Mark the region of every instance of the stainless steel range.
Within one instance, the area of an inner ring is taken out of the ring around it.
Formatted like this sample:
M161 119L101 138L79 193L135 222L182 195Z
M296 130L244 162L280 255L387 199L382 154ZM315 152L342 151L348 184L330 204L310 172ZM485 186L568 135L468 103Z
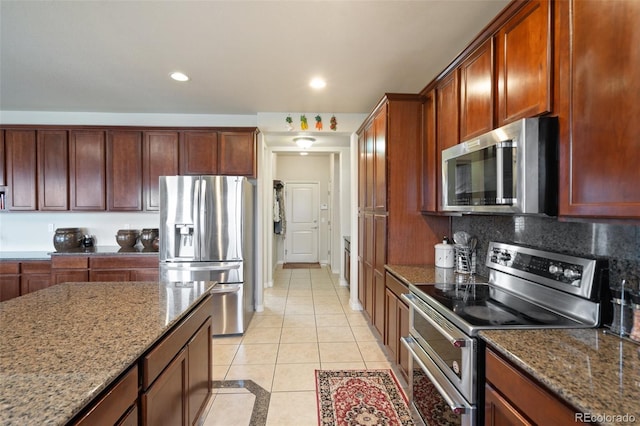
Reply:
M493 242L489 245L486 261L490 276L486 279L471 275L456 274L447 282L409 286L410 293L403 295L410 308L410 335L401 339L410 352L409 368L412 373L409 378L410 400L426 425L474 425L483 423L484 399L484 347L482 339L477 337L479 331L498 329L581 328L597 327L608 320L607 298L602 294L608 289L606 262L545 251L521 246Z

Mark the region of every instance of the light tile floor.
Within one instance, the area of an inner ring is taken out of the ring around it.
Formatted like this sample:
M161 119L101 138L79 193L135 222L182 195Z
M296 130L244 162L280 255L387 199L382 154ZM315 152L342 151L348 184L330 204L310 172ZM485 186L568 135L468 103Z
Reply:
M289 426L318 425L317 414L314 370L319 369L393 369L382 344L377 338L362 312L350 310L349 301L349 289L339 285L339 277L326 266L319 269L283 269L279 267L274 273L274 285L264 292L265 310L255 314L244 336L214 337L213 342L214 393L203 426ZM399 382L406 387L401 376L396 372Z

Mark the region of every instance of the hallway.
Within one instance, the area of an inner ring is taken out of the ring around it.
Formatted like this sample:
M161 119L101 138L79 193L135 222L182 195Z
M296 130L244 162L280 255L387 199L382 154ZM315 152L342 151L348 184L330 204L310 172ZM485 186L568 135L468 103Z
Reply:
M274 286L264 290L265 310L254 316L244 336L217 337L213 339L213 360L214 394L204 422L204 426L246 426L250 425L293 426L318 425L317 415L314 370L319 369L392 369L381 343L376 338L363 314L349 308L349 288L339 286L339 278L326 267L318 269L283 269L280 265L274 273ZM403 385L401 376L395 374Z

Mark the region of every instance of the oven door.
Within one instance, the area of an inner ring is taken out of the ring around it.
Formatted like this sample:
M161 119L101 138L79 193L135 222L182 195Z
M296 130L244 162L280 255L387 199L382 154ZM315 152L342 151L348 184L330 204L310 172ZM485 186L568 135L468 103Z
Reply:
M452 425L475 426L477 422L477 407L468 403L450 382L421 347L413 337L409 336L401 338L402 344L409 350L409 398L412 406L426 426L448 426Z
M401 295L403 299L409 306L409 324L410 334L447 378L470 403L475 404L478 398L477 383L478 356L476 339L469 336L456 327L433 308L416 296L410 293Z

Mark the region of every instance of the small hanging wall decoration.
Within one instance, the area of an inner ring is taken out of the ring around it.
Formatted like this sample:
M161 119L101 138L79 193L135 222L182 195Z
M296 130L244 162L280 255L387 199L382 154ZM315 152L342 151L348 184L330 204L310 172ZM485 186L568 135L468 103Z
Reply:
M288 131L292 131L294 130L293 121L290 115L288 115L285 120L287 124L286 123L286 128Z
M301 130L307 130L308 128L308 124L307 120L306 115L302 115L300 116L301 126Z
M323 128L322 119L320 115L316 115L315 117L316 125L315 123L315 128L319 131L323 130Z
M330 120L330 129L334 131L338 130L337 129L337 121L335 115L333 115Z

